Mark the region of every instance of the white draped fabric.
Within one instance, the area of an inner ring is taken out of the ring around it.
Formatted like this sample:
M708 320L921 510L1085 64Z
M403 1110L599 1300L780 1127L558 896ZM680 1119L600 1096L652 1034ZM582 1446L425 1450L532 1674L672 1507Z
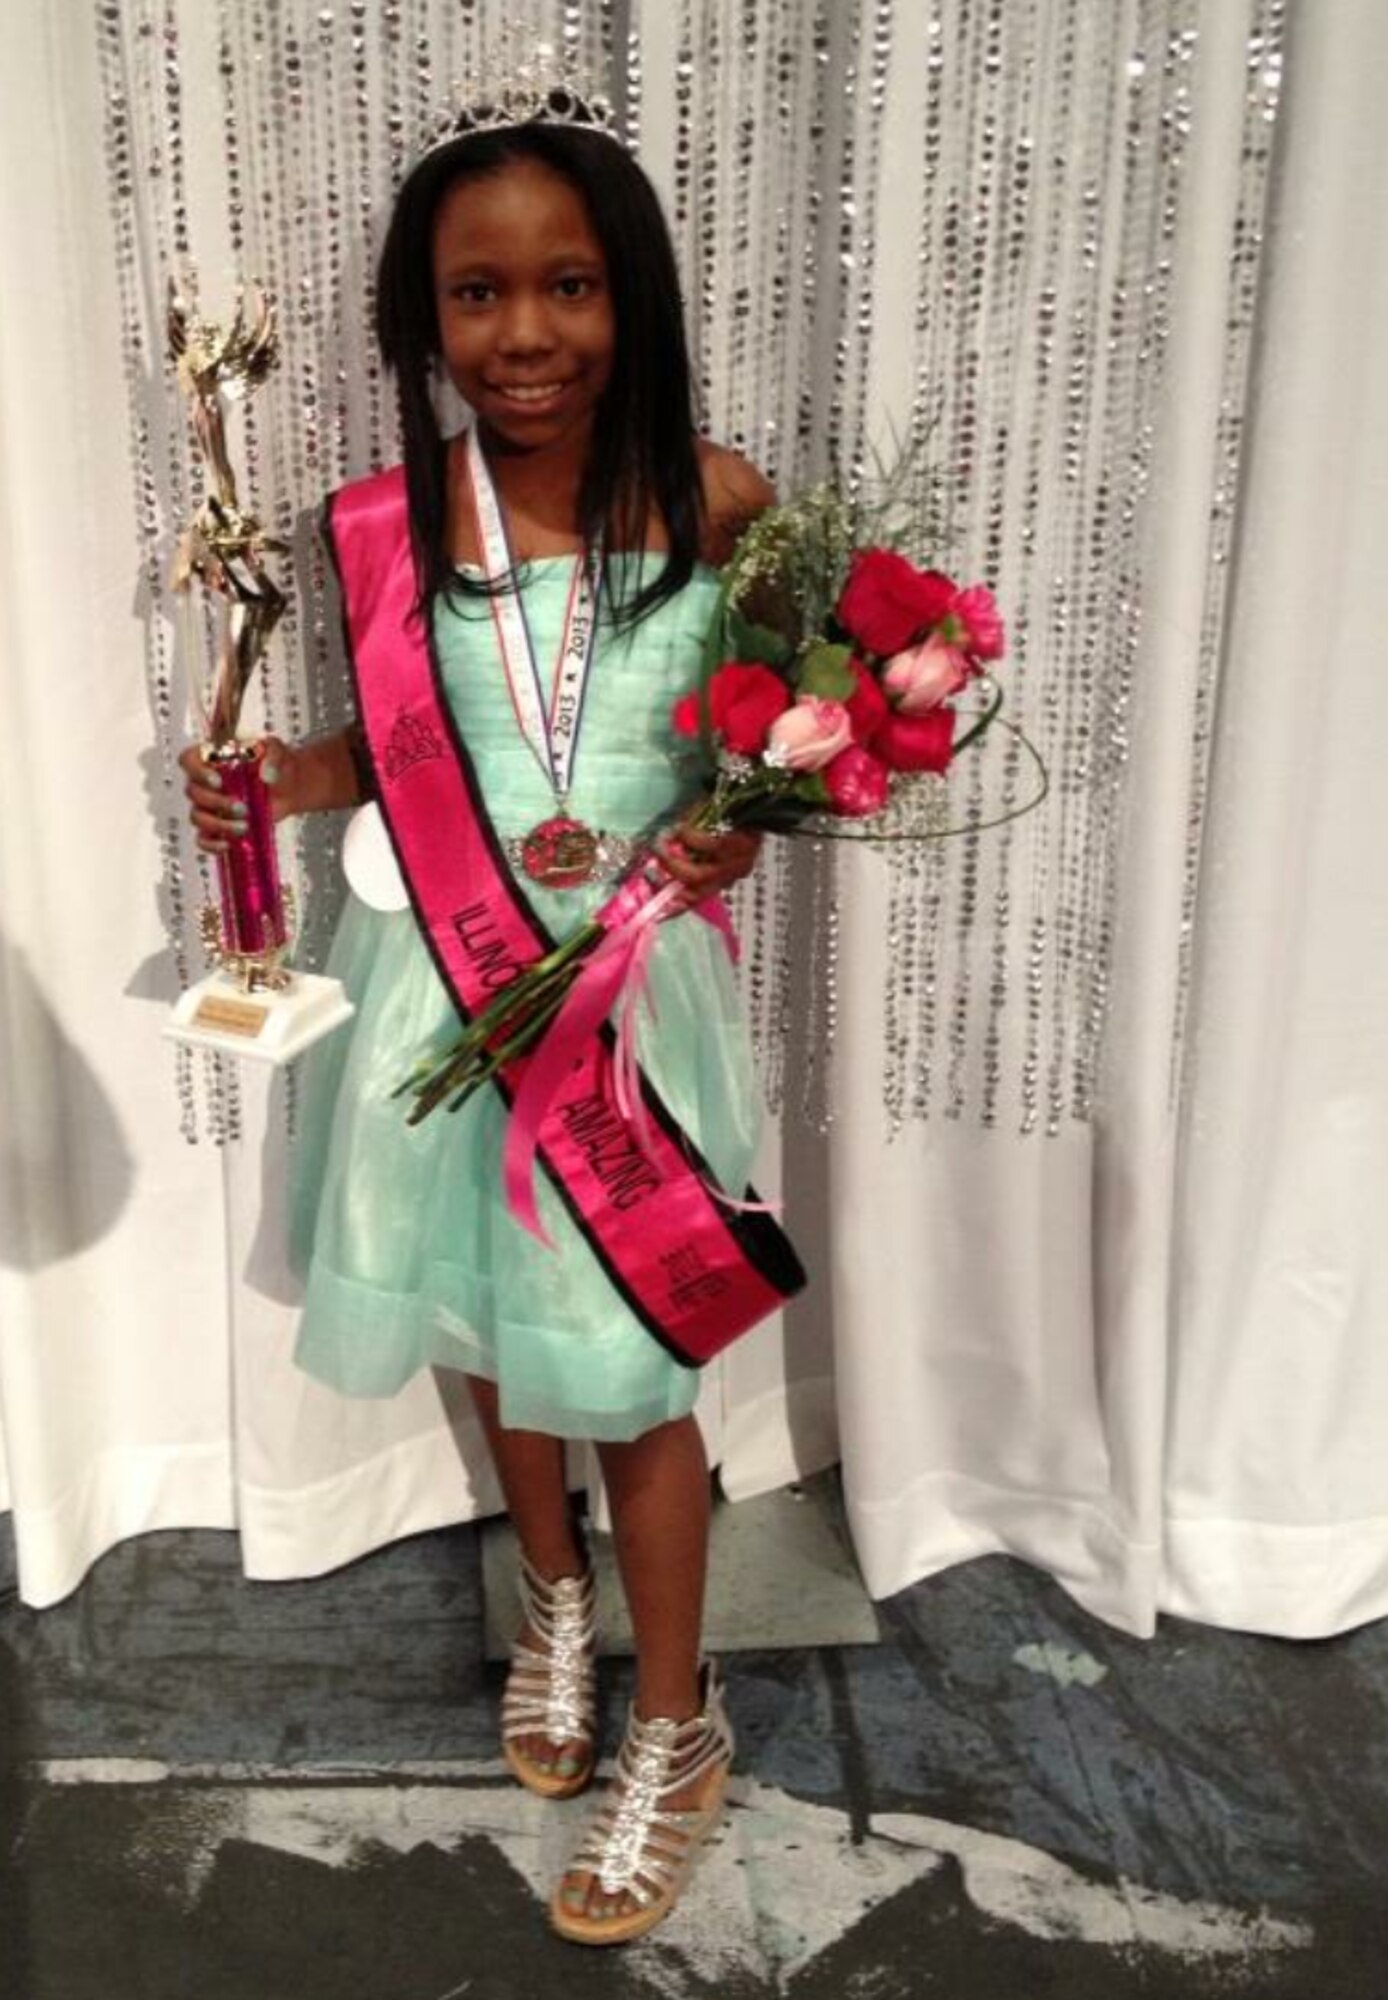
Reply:
M1388 21L1373 0L1292 8L1249 373L1240 390L1241 448L1210 674L1211 510L1229 418L1226 314L1244 165L1250 30L1267 5L1126 8L1130 41L1188 15L1199 36L1181 231L1173 238L1166 350L1140 504L1142 606L1117 823L1099 1085L1083 1114L1034 1130L1004 1088L991 1119L939 1114L887 1131L880 1038L893 894L881 860L857 853L843 868L835 1122L823 1140L786 1118L784 1175L789 1221L813 1269L814 1296L711 1370L700 1410L734 1498L842 1457L854 1541L874 1595L976 1554L1005 1550L1046 1568L1097 1615L1143 1633L1159 1611L1305 1637L1388 1611L1388 1385L1381 1343L1388 1251L1377 1217L1388 1189L1388 928L1374 874L1388 798L1373 763L1388 722L1377 535L1388 517L1388 390L1374 358L1388 269L1378 214L1388 163L1375 89L1388 70ZM161 1021L177 981L156 885L178 792L163 769L146 691L143 633L156 613L132 517L131 449L92 9L7 7L0 84L0 677L0 1463L27 1603L54 1603L120 1538L175 1525L237 1529L249 1575L311 1575L394 1537L494 1509L497 1498L461 1397L429 1381L384 1404L340 1400L291 1368L294 1288L283 1253L284 1124L277 1089L248 1071L234 1143L185 1142ZM887 253L910 236L926 24L899 7L874 173L880 314L861 390L865 422L910 406L910 263ZM669 184L674 9L633 9L645 57L647 155ZM1012 924L1046 915L1053 819L1032 817L1009 884ZM997 1059L1007 1076L1026 1072L1026 1017L1001 1007ZM1052 39L1086 8L1038 1L1031 11ZM835 372L833 329L819 336L826 396ZM981 1000L994 937L948 948L979 953Z
M1138 709L1134 716L1104 1082L1095 1119L1039 1147L946 1122L911 1128L886 1153L855 1110L833 1155L836 1258L833 1304L845 1476L855 1542L878 1595L966 1556L1003 1549L1048 1568L1091 1610L1142 1633L1158 1610L1301 1638L1326 1634L1388 1611L1388 1358L1382 1338L1387 1267L1380 1218L1388 1185L1388 927L1376 864L1388 850L1385 791L1376 774L1388 700L1381 669L1388 629L1376 543L1388 498L1388 395L1372 341L1388 270L1381 214L1388 150L1375 101L1388 68L1388 20L1370 4L1294 11L1260 300L1197 893L1187 934L1183 890L1212 453L1220 407L1225 267L1239 160L1241 9L1207 9L1191 173L1200 204L1174 276L1173 347L1157 430ZM864 876L848 903L855 969L881 962L882 920ZM1182 1089L1172 1092L1171 1052L1184 953L1192 968ZM855 1107L870 1096L872 1049L847 1020ZM850 997L870 1011L870 978L856 979Z

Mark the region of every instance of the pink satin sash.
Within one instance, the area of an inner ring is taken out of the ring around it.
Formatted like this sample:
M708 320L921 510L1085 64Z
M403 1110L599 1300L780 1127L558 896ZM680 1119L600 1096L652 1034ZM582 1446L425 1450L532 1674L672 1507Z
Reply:
M328 503L325 532L339 575L358 706L376 772L380 805L422 933L463 1017L468 1019L553 942L511 873L486 812L473 768L443 695L431 630L411 612L415 590L403 471L396 469L343 488ZM705 1362L797 1293L805 1274L783 1230L762 1210L726 1210L711 1191L709 1169L643 1075L638 1078L643 1108L637 1135L616 1102L612 1029L607 1023L587 1043L555 1091L540 1127L536 1157L616 1288L651 1333L688 1366ZM534 1057L509 1063L496 1081L511 1104ZM402 1074L415 1052L401 1049Z

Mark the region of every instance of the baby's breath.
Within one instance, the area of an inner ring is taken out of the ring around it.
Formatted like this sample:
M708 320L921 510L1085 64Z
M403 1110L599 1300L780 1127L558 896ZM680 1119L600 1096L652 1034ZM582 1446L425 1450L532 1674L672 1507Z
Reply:
M849 494L843 482L823 480L761 514L743 533L724 571L724 606L785 639L797 655L826 634L856 552L870 547L896 550L911 559L938 561L947 542L945 489L941 473L919 451L899 450L890 462L875 454L875 474Z

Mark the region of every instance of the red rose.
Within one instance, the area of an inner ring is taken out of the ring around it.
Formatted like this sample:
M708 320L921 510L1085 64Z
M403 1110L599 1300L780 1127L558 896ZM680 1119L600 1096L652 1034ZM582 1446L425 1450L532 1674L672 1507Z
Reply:
M887 715L888 704L876 677L859 661L855 659L850 662L858 686L846 704L855 743L868 744Z
M899 711L890 712L873 739L873 752L895 770L943 772L949 764L953 751L955 711L946 705L912 716Z
M949 612L956 595L956 584L940 572L919 570L900 554L884 549L869 549L856 556L835 612L839 622L867 650L883 658L901 652L920 639Z
M840 816L864 816L880 810L888 797L889 777L887 766L855 743L844 750L825 766L822 774L829 795L830 809Z
M672 726L677 733L696 738L700 730L700 701L697 693L691 693L681 698L673 707L671 717Z
M726 663L713 673L708 689L711 726L731 752L754 755L764 747L771 724L792 702L788 687L773 670L761 664ZM676 703L672 713L672 724L678 733L695 736L699 733L699 696L691 693Z

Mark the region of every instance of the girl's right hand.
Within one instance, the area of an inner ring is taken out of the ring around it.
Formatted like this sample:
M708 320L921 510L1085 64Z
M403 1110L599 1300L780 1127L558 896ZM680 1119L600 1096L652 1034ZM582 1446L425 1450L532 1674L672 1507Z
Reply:
M185 794L190 806L190 819L198 835L198 846L207 853L224 852L233 838L245 828L236 804L225 796L217 771L204 759L200 744L186 746L178 761L186 777ZM306 808L309 771L304 753L289 746L276 736L266 736L258 741L261 780L271 788L272 817L277 821Z

